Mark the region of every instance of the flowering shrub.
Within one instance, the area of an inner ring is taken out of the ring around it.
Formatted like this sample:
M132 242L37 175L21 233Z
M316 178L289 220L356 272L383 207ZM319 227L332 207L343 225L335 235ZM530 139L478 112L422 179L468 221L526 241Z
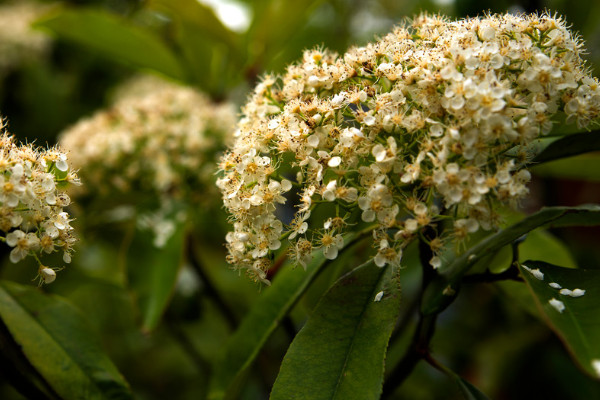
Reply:
M430 263L435 269L442 265L439 253L446 243L463 241L470 233L497 228L499 217L494 207L498 204L516 205L528 192L529 173L525 167L529 157L523 146L551 131L555 117L562 112L580 127L588 127L600 114L600 81L590 76L581 56L581 41L571 34L562 20L548 15L506 15L450 21L438 16L418 16L410 25L400 27L376 42L340 55L321 49L306 51L300 64L290 66L282 77L265 76L244 108L235 143L221 161L222 177L217 181L235 229L227 235L228 261L263 283L271 263L270 253L280 248L282 236L289 240L289 253L298 264L306 265L315 249L322 248L325 257L334 260L345 242L342 235L362 223L373 233L375 251L374 262L379 266L400 264L403 248L427 226L435 233L426 239L433 254ZM286 226L277 216L278 205L287 203L286 194L296 185L299 199L293 220ZM310 217L324 207L327 218L315 221ZM437 230L440 222L451 229Z
M79 174L87 185L72 194L78 198L92 199L105 210L112 207L127 211L123 206L131 206L131 211L140 210L143 215L140 221L156 230L156 244L161 245L173 229L173 223L169 215L175 208L173 202L196 207L211 198L209 194L214 186L213 171L216 155L223 147L227 137L231 136L235 122L235 112L230 104L214 104L207 98L195 90L150 77L140 77L119 88L116 102L107 110L100 111L90 118L82 120L62 134L60 141L62 146L70 151L73 165L80 169Z
M56 148L45 150L35 148L31 145L16 145L14 138L5 131L0 136L0 229L4 236L0 239L11 247L10 259L14 264L27 256L33 256L39 263L38 274L41 282L50 283L55 280L57 268L53 268L43 265L40 258L44 253L48 254L62 250L64 263L70 263L73 246L76 241L70 225L70 215L63 209L70 204L70 197L59 188L68 182L79 184L76 173L69 171L66 155Z

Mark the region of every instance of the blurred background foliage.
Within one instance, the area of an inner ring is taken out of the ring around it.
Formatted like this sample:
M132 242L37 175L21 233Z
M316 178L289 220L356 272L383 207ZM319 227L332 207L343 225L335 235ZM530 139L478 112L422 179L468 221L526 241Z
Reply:
M423 11L457 17L473 16L488 12L539 12L546 9L563 16L585 40L590 68L600 75L600 2L581 2L566 0L292 0L208 0L75 0L58 2L38 1L44 7L35 26L51 39L47 52L11 65L0 75L0 112L9 121L9 131L24 141L53 145L59 132L108 103L114 87L141 71L153 73L199 88L217 101L232 101L240 107L261 75L282 72L287 64L300 58L302 50L320 45L343 53L348 46L365 44L403 20ZM93 329L99 333L104 349L130 384L136 399L201 398L208 392L208 378L226 340L260 294L259 288L231 271L225 263L223 214L216 213L194 224L195 245L190 250L180 237L168 250L152 249L138 232L132 239L131 226L104 226L102 231L84 230L72 266L60 273L60 279L41 290L62 295L83 311ZM440 360L495 399L538 398L600 398L600 384L578 370L557 338L529 307L521 307L518 298L521 288L509 285L490 284L467 286L455 304L442 314L432 347ZM535 171L531 197L524 206L524 213L545 205L575 205L600 201L600 155L592 153L569 160L547 164ZM322 274L267 343L244 381L240 399L266 399L288 345L319 298L344 268L335 265ZM531 240L528 251L537 251L561 265L600 268L597 228L559 229ZM462 398L457 385L423 362L407 382L388 397L403 399ZM0 278L30 285L32 266L9 264L7 248L3 245ZM403 300L409 303L420 276L416 258L407 256L402 274ZM153 310L156 316L149 325L142 298L159 285L166 292L162 303ZM387 357L391 366L407 345L412 328L396 336ZM24 398L0 374L0 399ZM152 278L166 255L171 256L172 278ZM415 325L408 314L407 327Z

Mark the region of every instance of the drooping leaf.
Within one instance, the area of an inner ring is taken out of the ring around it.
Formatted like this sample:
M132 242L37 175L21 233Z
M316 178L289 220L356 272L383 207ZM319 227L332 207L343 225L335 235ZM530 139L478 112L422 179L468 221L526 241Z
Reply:
M232 399L236 397L235 392L244 373L254 360L262 347L281 321L290 310L327 262L322 255L318 253L307 267L306 272L300 268L293 268L289 265L282 268L277 274L270 287L264 290L260 297L227 344L222 357L217 367L210 386L208 398L212 400L223 399Z
M12 282L2 281L0 285L0 316L14 340L21 348L26 358L58 396L65 399L128 399L132 398L128 385L108 357L102 350L99 340L87 324L82 314L67 301L55 296L46 295L34 288L20 285Z
M544 208L509 227L489 236L452 261L449 265L441 267L441 274L427 288L425 292L421 310L426 315L439 312L449 305L453 299L462 278L466 272L481 259L493 254L503 247L511 243L531 231L538 228L549 228L567 226L592 226L600 224L600 205L583 205L576 207L550 207Z
M116 61L126 63L136 68L153 70L178 80L185 80L185 73L178 59L161 38L148 29L135 25L123 18L113 14L99 10L84 8L75 9L63 8L52 12L36 22L36 26L49 30L61 38L75 42L92 50L100 52Z
M598 311L598 299L600 295L600 270L569 269L538 261L526 261L520 266L521 272L536 302L552 328L562 339L574 358L585 371L596 378L600 378L600 315Z
M162 247L154 247L152 234L146 231L142 232L137 232L127 254L127 266L129 277L129 285L135 294L140 311L142 321L141 325L144 331L152 331L158 324L167 307L174 289L183 258L185 227L181 223Z
M250 311L229 341L217 366L213 377L211 381L208 398L212 400L237 398L236 391L247 369L252 363L269 337L275 330L281 321L296 303L323 268L330 262L323 257L321 250L314 254L313 260L307 265L306 271L301 268L294 268L290 265L284 266L277 274L270 287L265 289ZM351 246L358 237L347 237L345 249Z
M285 357L271 394L271 400L288 399L378 399L382 388L385 354L390 336L399 313L400 294L397 276L392 267L378 268L372 262L368 262L338 280L322 298L309 318L306 324L293 341Z

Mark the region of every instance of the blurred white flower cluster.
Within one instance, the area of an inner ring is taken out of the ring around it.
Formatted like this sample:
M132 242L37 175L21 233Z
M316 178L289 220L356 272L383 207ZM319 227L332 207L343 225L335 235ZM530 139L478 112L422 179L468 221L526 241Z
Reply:
M10 259L14 264L27 256L33 256L39 264L38 275L41 283L51 283L55 278L57 269L42 265L40 258L44 253L48 254L62 250L64 263L69 263L76 239L73 235L70 215L63 209L71 203L69 196L59 189L67 183L80 184L77 175L69 170L66 155L57 149L37 149L30 145L17 145L13 137L6 132L2 123L0 139L0 230L4 236L0 236L1 240L11 247Z
M178 207L173 202L198 208L216 197L210 194L214 187L214 170L218 159L217 154L224 149L227 138L231 138L235 129L236 116L234 107L229 103L217 104L195 90L148 76L136 78L119 88L117 98L111 107L77 123L62 134L60 140L61 146L70 151L70 158L86 185L71 194L85 203L84 197L100 204L104 211L115 210L120 215L138 214L139 222L155 230L158 245L163 244L174 228L172 218ZM131 213L124 212L124 206L130 206Z
M420 15L408 26L398 28L375 43L351 49L342 56L320 49L305 52L301 63L289 67L283 77L265 77L244 108L235 144L221 161L222 174L218 183L235 228L227 236L230 263L246 271L256 280L266 282L266 272L272 263L270 254L281 246L282 235L288 235L290 255L301 265L306 265L315 249L322 248L326 258L334 259L343 245L343 237L356 223L373 229L376 265L399 265L403 248L427 225L439 234L429 242L434 255L430 263L437 268L442 264L438 254L446 242L459 242L477 230L495 228L499 217L493 208L499 203L514 205L527 194L530 174L524 167L525 151L507 152L551 131L554 117L560 111L583 128L600 116L600 86L597 79L591 77L580 56L582 43L569 32L563 20L547 15L513 15L507 14L453 21L437 16ZM276 215L277 205L286 203L286 191L299 198L293 220L287 227ZM442 234L438 229L441 220L446 228ZM310 218L318 212L320 219Z
M40 16L48 8L38 3L24 0L19 0L0 5L0 74L4 73L8 70L26 61L31 60L46 54L50 46L51 41L49 37L43 33L35 30L31 27L32 22Z

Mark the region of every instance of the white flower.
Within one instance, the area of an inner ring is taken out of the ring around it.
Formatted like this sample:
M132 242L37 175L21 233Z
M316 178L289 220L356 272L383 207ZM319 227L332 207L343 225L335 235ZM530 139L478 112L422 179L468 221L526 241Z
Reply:
M387 264L397 267L399 267L402 256L402 249L395 249L389 246L389 242L383 238L379 244L379 248L377 253L374 259L374 263L379 267L383 267Z
M43 283L48 284L52 283L56 278L56 273L53 269L46 267L41 266L38 272L41 280Z
M329 259L340 251L333 239L366 222L375 233L376 264L399 263L401 249L417 237L417 231L447 218L451 233L435 228L439 235L430 241L434 257L429 261L434 268L442 266L438 252L450 241L460 243L480 229L489 230L499 226L499 218L495 208L501 204L514 206L527 195L530 175L513 156L538 137L550 131L557 112L565 112L567 119L585 127L600 117L600 82L591 76L581 58L582 44L569 32L564 21L549 15L519 15L503 14L453 21L437 16L422 15L364 47L355 47L340 55L323 49L305 51L302 61L289 66L281 77L258 85L244 108L235 142L222 160L222 175L218 181L236 232L253 232L246 243L228 239L229 258L236 268L251 270L253 257L271 259L267 245L272 238L261 234L261 218L278 218L281 214L275 206L277 195L266 190L273 177L289 174L295 176L298 196L286 196L299 213L289 232L289 247L296 260L304 257L297 244L302 241L304 249L322 248ZM540 40L531 39L534 31Z
M320 240L323 248L323 253L325 257L330 260L337 258L338 252L344 245L344 241L342 235L338 234L333 236L327 232L324 232Z
M10 252L10 257L11 262L16 263L27 256L30 252L35 251L39 248L40 242L36 235L32 233L25 234L22 230L16 230L6 235L6 243L10 246L15 248Z

